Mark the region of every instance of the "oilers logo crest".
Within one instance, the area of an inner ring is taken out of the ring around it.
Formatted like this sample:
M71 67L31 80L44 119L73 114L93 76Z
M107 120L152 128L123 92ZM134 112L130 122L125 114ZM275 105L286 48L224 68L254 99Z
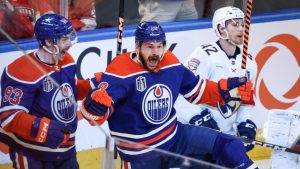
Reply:
M52 98L51 104L51 108L54 115L58 120L64 123L68 123L72 122L75 118L76 117L76 113L77 107L72 102L72 100L75 101L75 97L74 96L73 91L70 85L66 83L64 83L56 90Z
M160 124L166 121L170 115L171 110L172 106L172 95L171 91L168 86L161 84L156 84L147 90L143 99L142 108L143 114L146 120L151 123L154 124Z

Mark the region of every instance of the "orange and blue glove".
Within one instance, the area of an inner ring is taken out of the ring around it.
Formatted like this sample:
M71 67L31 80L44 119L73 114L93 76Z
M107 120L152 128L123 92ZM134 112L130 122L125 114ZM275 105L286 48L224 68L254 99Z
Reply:
M239 92L241 96L242 101L246 102L247 103L251 101L252 98L253 100L253 95L252 88L253 84L249 79L246 84L239 87L238 88Z
M98 89L93 89L93 90L89 92L88 96L83 100L81 110L83 117L88 120L91 125L95 125L93 122L93 121L100 125L107 119L112 112L113 111L112 104L112 98L109 96L104 88L96 88Z
M38 142L47 147L49 147L53 149L57 148L62 144L68 141L70 134L72 130L72 126L68 124L65 124L61 122L55 120L51 120L45 117L41 118L36 118L32 125L30 133L30 136L34 138L34 141Z
M218 82L218 86L220 94L223 100L227 103L231 101L240 101L241 99L239 92L233 92L232 89L239 87L246 84L247 80L247 78L245 77L232 77L234 78L222 79Z

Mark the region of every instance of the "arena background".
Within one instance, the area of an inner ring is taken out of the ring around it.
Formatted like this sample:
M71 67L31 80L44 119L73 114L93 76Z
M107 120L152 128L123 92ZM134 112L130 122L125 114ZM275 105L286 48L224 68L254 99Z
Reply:
M300 81L299 77L300 73L299 69L300 63L300 34L299 30L300 22L300 9L291 9L272 12L267 12L253 15L252 19L249 42L249 51L257 61L258 65L258 72L256 84L255 98L256 104L252 112L252 119L257 123L259 128L261 129L268 116L268 110L273 109L287 109L300 111ZM116 53L116 41L117 27L78 32L79 38L79 42L69 50L78 64L79 71L76 76L79 78L87 78L92 77L94 72L104 71L107 65ZM187 56L199 45L209 41L213 42L217 40L211 28L211 17L205 19L177 22L163 23L162 25L167 33L168 46L179 58L181 62L184 62ZM105 144L104 134L96 127L92 127L84 120L80 118L76 143L78 154L78 158L81 168L100 168L102 148ZM4 67L22 54L16 47L8 42L0 42L0 72ZM123 51L130 51L134 49L134 34L135 26L124 26ZM5 145L0 143L0 169L11 168L9 157L7 154L8 149ZM37 42L33 39L27 39L18 41L22 48L28 52L37 48ZM257 147L250 155L256 159L261 159L268 158L270 150ZM107 124L104 124L103 129L108 132Z

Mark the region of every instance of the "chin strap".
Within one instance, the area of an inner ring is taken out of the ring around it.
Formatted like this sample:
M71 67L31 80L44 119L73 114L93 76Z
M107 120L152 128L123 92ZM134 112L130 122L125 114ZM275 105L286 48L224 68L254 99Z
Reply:
M55 52L50 51L46 46L42 46L45 51L53 55L56 65L58 62L58 60L57 56L59 53L59 49L57 45L54 45L54 46L56 50Z
M232 40L228 39L227 38L227 42L232 44L233 45L238 46L238 44L234 43Z
M45 51L53 55L57 55L59 53L59 49L57 45L54 45L54 46L56 50L55 52L50 51L46 46L42 46Z

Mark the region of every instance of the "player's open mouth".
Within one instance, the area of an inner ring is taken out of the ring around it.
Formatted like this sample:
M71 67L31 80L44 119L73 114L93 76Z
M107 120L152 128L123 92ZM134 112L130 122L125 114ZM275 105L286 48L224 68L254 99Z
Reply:
M151 58L149 59L148 60L148 66L151 68L156 68L158 63L158 58Z

